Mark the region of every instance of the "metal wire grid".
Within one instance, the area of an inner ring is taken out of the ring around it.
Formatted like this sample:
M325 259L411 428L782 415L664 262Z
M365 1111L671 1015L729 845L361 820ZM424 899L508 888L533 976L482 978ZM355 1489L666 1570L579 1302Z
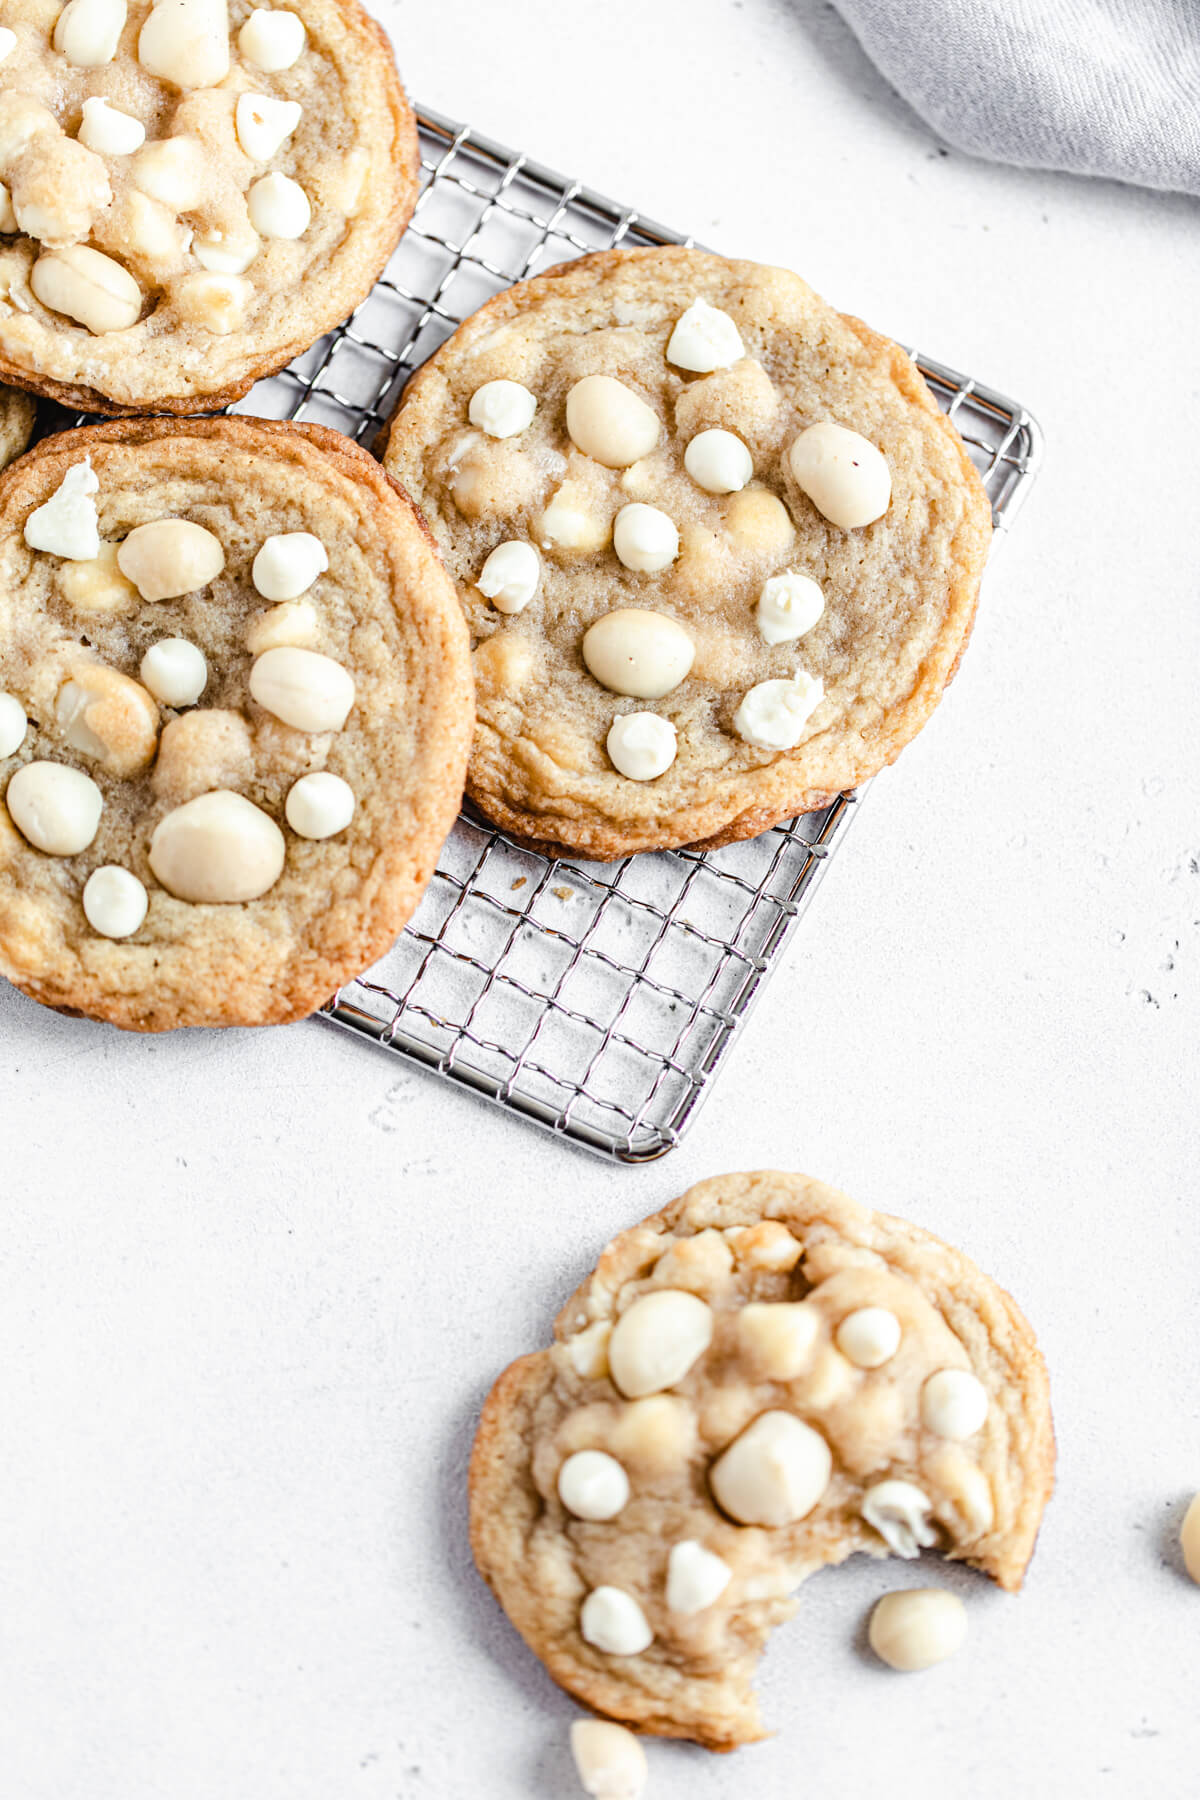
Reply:
M720 852L647 854L610 865L557 861L520 848L469 810L460 817L418 911L387 958L331 999L321 1016L595 1151L629 1163L657 1158L678 1143L856 810L856 796L846 794L829 807ZM620 245L690 243L688 239L445 117L420 113L423 187L415 217L382 279L351 320L279 375L258 385L233 411L324 423L368 444L391 413L407 378L469 314L501 288L573 256ZM1000 529L1015 517L1041 454L1039 427L1023 408L953 369L918 355L917 362L941 405L954 418L983 477Z

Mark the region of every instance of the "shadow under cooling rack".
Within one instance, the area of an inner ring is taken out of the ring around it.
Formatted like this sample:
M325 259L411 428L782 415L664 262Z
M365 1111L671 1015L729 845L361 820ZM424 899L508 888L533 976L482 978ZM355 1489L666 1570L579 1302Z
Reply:
M830 807L721 852L648 854L609 865L554 860L525 850L468 811L457 823L417 913L387 957L333 998L320 1016L578 1143L625 1162L660 1157L679 1142L855 812L855 796L843 796ZM327 424L368 445L395 406L407 378L467 316L503 287L574 256L619 245L688 244L691 240L439 114L420 113L423 189L416 214L384 276L350 321L278 376L260 384L233 410ZM917 362L941 406L954 418L987 487L997 528L1011 524L1040 457L1040 433L1029 412L979 382L918 354Z

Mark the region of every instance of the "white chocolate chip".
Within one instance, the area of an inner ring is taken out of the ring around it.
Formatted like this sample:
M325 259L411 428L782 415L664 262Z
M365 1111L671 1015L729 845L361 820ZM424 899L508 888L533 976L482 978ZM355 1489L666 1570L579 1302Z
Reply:
M577 1374L586 1379L601 1379L608 1373L608 1345L611 1335L611 1324L605 1320L597 1320L566 1340L565 1349L572 1366Z
M486 559L477 580L479 591L494 604L497 610L507 615L519 614L530 603L537 591L541 577L541 565L536 549L530 544L517 540L510 540L496 546Z
M24 527L24 538L29 547L75 561L90 561L99 555L100 547L97 510L92 496L98 491L99 482L87 458L83 462L72 465L51 497L29 515Z
M796 438L789 451L789 466L798 485L825 518L842 529L853 529L871 524L887 511L891 498L891 478L887 461L877 447L856 432L829 420L809 427Z
M734 731L746 742L754 747L774 751L788 750L796 746L803 735L805 726L824 698L823 681L799 669L792 678L770 680L757 684L745 694L733 718Z
M714 1496L725 1512L741 1523L777 1527L805 1518L816 1506L828 1486L832 1471L832 1457L824 1437L794 1415L779 1410L762 1413L732 1442L710 1469L710 1482Z
M1200 1585L1200 1493L1192 1498L1185 1513L1180 1530L1180 1544L1187 1572L1192 1581Z
M266 73L280 72L292 67L304 51L306 43L306 30L299 16L292 11L260 9L253 9L238 35L238 48L243 59L257 69Z
M27 716L21 703L13 694L0 691L0 760L6 759L14 754L23 744L27 729Z
M967 1635L967 1612L958 1596L942 1589L899 1590L884 1596L876 1605L871 1615L868 1632L871 1647L879 1658L891 1668L903 1672L919 1671L945 1660L961 1647Z
M713 428L701 432L688 443L684 456L685 469L699 487L712 494L728 494L744 489L753 476L753 463L750 451L744 442L733 433L723 429Z
M84 100L82 120L77 139L90 150L103 155L129 155L141 148L145 141L146 131L140 121L115 107L104 97L94 96Z
M49 855L70 856L85 850L96 836L103 805L100 789L88 775L67 765L45 761L34 761L20 767L11 778L4 799L13 822L31 846Z
M679 549L679 534L674 522L661 510L640 502L633 502L622 507L616 515L613 530L614 548L619 559L626 568L639 573L657 573L669 566L677 557Z
M355 685L349 673L338 662L317 652L290 646L267 650L253 664L249 679L250 693L261 706L288 725L308 733L341 730L355 701Z
M269 650L286 646L306 648L315 644L318 634L317 612L311 602L302 599L285 602L255 616L248 624L244 642L252 656L259 656Z
M646 781L657 779L674 763L677 753L677 731L673 723L651 712L637 712L618 716L613 721L606 738L607 753L615 769L629 780Z
M247 92L238 98L235 114L236 134L242 150L254 161L269 162L300 122L302 111L300 103Z
M493 438L505 439L523 432L532 421L536 410L536 398L527 388L511 380L498 379L487 382L474 392L469 404L468 415L471 423Z
M298 835L308 840L321 841L337 835L351 823L356 807L356 797L353 790L345 780L329 771L317 771L304 775L295 782L288 793L285 804L285 815L288 823Z
M155 828L150 841L149 862L156 879L177 898L194 903L236 903L257 899L279 880L287 853L283 834L272 819L242 795L230 790L215 790L196 797L165 815Z
M184 90L214 88L226 78L230 68L228 0L154 0L153 8L140 29L137 48L137 59L146 71Z
M560 1468L557 1483L559 1497L564 1507L574 1516L591 1521L602 1521L617 1517L630 1498L630 1485L624 1469L616 1459L602 1451L584 1450L567 1457Z
M136 281L120 263L86 245L75 244L42 254L34 264L30 276L30 286L37 299L50 310L58 312L83 325L95 335L124 330L137 323L141 313L142 295Z
M768 644L774 645L801 637L814 627L824 613L824 596L818 583L793 569L767 579L761 591L757 609L757 621L760 633Z
M175 297L181 317L186 321L219 336L229 335L241 327L253 289L250 283L235 275L212 273L190 275L178 284Z
M713 1605L728 1585L733 1572L724 1560L694 1540L684 1540L674 1545L669 1553L666 1595L668 1609L676 1614L693 1615Z
M100 67L113 60L126 19L127 9L126 0L70 0L56 21L53 37L54 48L72 67L87 68Z
M138 190L175 212L188 211L198 205L204 196L209 179L204 148L198 139L188 136L177 136L146 143L135 155L130 166L130 179ZM157 17L170 4L170 0L160 0L159 10L151 17Z
M591 675L611 692L640 699L660 699L680 685L690 671L696 648L688 631L673 618L649 609L618 608L602 616L585 633L581 647L582 658Z
M183 638L165 638L150 646L142 658L139 671L143 684L158 701L174 709L195 704L207 684L208 672L204 655L196 645Z
M67 746L100 763L108 772L125 779L147 766L157 750L159 719L158 707L146 689L123 673L104 664L80 662L59 689L54 708L55 722Z
M252 578L255 588L263 598L273 601L293 600L307 592L316 580L329 566L328 555L321 540L309 532L291 532L269 536L257 551L252 568Z
M737 326L730 315L698 297L677 321L666 349L666 361L689 372L708 373L731 366L746 354Z
M583 1603L580 1616L580 1630L584 1640L605 1653L616 1655L635 1655L645 1650L653 1640L653 1634L641 1608L635 1599L625 1591L613 1586L602 1585L592 1590Z
M142 598L150 603L175 598L198 591L216 579L225 567L224 547L213 533L193 522L180 519L163 519L135 527L120 545L117 555L119 571L135 584Z
M713 1331L712 1310L695 1295L675 1289L663 1289L638 1297L616 1323L609 1344L609 1361L614 1383L623 1395L632 1398L655 1394L680 1382L711 1343Z
M203 268L212 272L227 274L241 274L251 265L260 250L260 239L248 226L244 230L236 231L214 232L210 235L193 237L191 252Z
M874 1369L887 1362L895 1353L901 1341L901 1325L895 1314L884 1308L869 1307L856 1310L845 1317L837 1328L836 1339L838 1347L850 1362L861 1368Z
M566 404L566 425L571 440L583 453L609 468L625 468L653 452L660 435L660 421L653 409L628 386L611 376L590 375L575 383L568 394Z
M987 1391L975 1375L969 1371L960 1369L944 1369L933 1374L924 1383L921 1393L921 1416L923 1425L939 1437L961 1441L973 1435L984 1425L989 1408Z
M921 1548L930 1548L938 1542L938 1534L930 1521L932 1505L927 1495L913 1484L892 1478L866 1489L860 1508L862 1517L884 1540L896 1555L909 1560L917 1558Z
M0 27L0 62L4 62L16 46L17 40L16 33L7 27Z
M761 1373L773 1380L790 1381L801 1375L810 1364L819 1332L819 1318L815 1309L804 1302L751 1302L742 1308L737 1318L738 1334L743 1350Z
M83 888L82 905L86 920L98 934L109 939L124 939L134 934L143 923L148 909L148 895L144 884L130 871L117 865L105 865L92 872Z
M58 570L58 587L69 605L82 612L119 612L133 609L140 603L136 588L121 574L117 562L118 544L101 542L96 556L89 560L64 562Z
M248 191L247 202L251 223L263 237L293 241L303 236L311 221L311 205L303 188L289 177L278 172L273 172L253 183Z
M570 1744L577 1772L585 1794L592 1800L641 1800L648 1774L645 1753L636 1736L624 1727L612 1722L596 1719L573 1721L570 1730Z

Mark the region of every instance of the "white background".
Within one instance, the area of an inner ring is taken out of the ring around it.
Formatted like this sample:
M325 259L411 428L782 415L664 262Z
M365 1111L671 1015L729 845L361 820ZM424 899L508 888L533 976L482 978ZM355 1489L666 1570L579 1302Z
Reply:
M729 251L793 265L839 305L1026 400L1048 432L1047 468L990 579L973 644L949 701L872 797L695 1129L673 1157L640 1170L605 1167L320 1025L143 1040L59 1017L0 991L0 1456L0 1787L7 1800L543 1800L575 1792L564 1739L575 1710L519 1643L473 1573L465 1545L463 1472L478 1404L504 1362L547 1338L552 1313L607 1239L705 1174L762 1164L804 1169L945 1234L1013 1289L1037 1327L1052 1369L1061 1473L1025 1593L1014 1600L930 1558L922 1572L968 1599L972 1638L958 1660L922 1677L889 1675L862 1648L871 1600L913 1571L859 1561L815 1580L764 1661L761 1692L777 1737L730 1760L652 1744L652 1796L1077 1796L1194 1794L1200 1741L1195 1672L1200 1593L1183 1579L1173 1542L1184 1498L1200 1484L1196 1038L1200 992L1196 202L947 157L874 73L829 7L802 0L607 0L604 6L442 0L385 10L413 93Z

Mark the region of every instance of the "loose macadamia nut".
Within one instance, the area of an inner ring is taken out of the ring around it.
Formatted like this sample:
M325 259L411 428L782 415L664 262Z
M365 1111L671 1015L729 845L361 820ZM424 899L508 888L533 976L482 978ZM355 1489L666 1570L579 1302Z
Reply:
M10 779L4 798L14 825L34 848L54 856L72 856L85 850L96 835L103 807L102 794L94 781L82 772L63 764L40 760L24 764Z
M659 440L661 428L658 416L644 400L624 383L608 375L585 376L571 388L566 400L566 424L570 438L579 450L609 468L626 468L652 452Z
M625 1470L615 1458L601 1451L580 1451L568 1457L560 1468L557 1486L560 1499L568 1511L577 1517L594 1521L603 1521L616 1517L629 1501L630 1485Z
M585 1640L596 1648L609 1654L621 1656L641 1654L653 1641L653 1633L639 1604L630 1594L614 1586L601 1585L588 1594L581 1609L580 1630Z
M0 692L0 760L8 758L18 750L24 741L28 724L27 717L21 702L12 693Z
M694 660L695 646L690 634L673 619L649 609L619 608L602 616L584 635L580 652L591 675L611 692L640 699L659 699L671 692L686 678Z
M241 794L224 789L203 794L168 813L156 826L150 840L149 864L157 880L177 898L196 903L235 903L257 899L276 883L283 869L286 850L284 836L272 819Z
M816 507L833 524L844 529L860 528L874 522L887 511L891 498L891 475L883 454L862 435L832 421L823 421L804 430L790 447L789 462L795 481Z
M82 892L82 906L88 922L99 935L116 940L125 939L137 932L144 921L148 910L148 895L144 884L131 872L117 865L107 865L96 869L89 877Z
M903 1672L916 1672L933 1666L952 1656L965 1642L967 1631L967 1612L958 1596L942 1589L914 1589L894 1592L884 1596L873 1609L868 1630L869 1642L876 1655L892 1669Z
M315 771L300 778L289 790L285 804L285 815L288 823L298 836L318 842L334 836L349 827L356 808L356 799L353 789L345 780L329 771Z
M535 414L537 402L535 397L525 386L510 380L498 379L483 384L472 396L468 411L469 421L492 438L504 439L518 434L529 426Z
M573 1721L570 1730L570 1745L577 1772L585 1794L592 1800L640 1800L645 1788L648 1776L645 1753L636 1736L624 1727L609 1721L590 1719Z
M664 1289L637 1298L616 1323L609 1342L608 1355L613 1380L621 1393L631 1398L654 1394L679 1383L711 1343L713 1327L712 1311L699 1297L678 1290Z
M733 726L738 736L755 747L772 751L793 749L800 741L809 720L824 698L823 681L799 669L791 679L775 679L758 684L746 693L734 715Z
M762 1413L728 1447L709 1472L714 1497L725 1512L744 1525L781 1526L807 1516L828 1488L833 1464L828 1444L817 1431L790 1413L775 1410Z
M656 779L670 768L677 755L678 744L676 728L672 722L650 712L638 712L618 716L614 720L606 737L606 749L613 766L629 780L647 781Z
M200 590L216 579L224 569L225 559L223 548L214 534L194 522L180 519L163 519L140 526L129 533L117 552L118 566L123 574L134 583L143 599L152 602L180 597Z
M344 725L355 699L354 681L341 665L318 652L287 646L267 651L257 658L250 671L249 686L253 698L271 714L297 729L310 732L339 731Z

